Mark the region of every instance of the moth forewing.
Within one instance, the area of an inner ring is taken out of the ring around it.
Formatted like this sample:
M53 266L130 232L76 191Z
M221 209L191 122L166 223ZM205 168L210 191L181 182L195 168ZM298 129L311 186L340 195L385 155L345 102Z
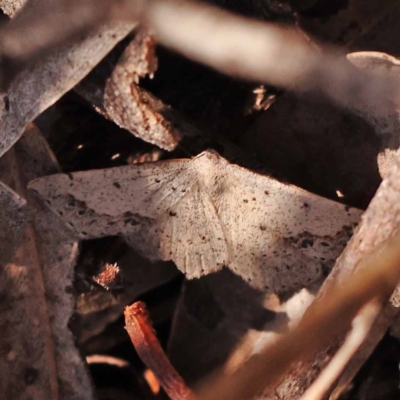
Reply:
M291 185L284 184L270 177L257 174L235 165L228 165L218 177L223 189L219 191L219 198L215 200L219 217L227 233L226 237L233 250L230 267L255 287L276 291L284 291L305 286L321 277L323 270L331 266L344 247L360 217L360 211L320 197Z

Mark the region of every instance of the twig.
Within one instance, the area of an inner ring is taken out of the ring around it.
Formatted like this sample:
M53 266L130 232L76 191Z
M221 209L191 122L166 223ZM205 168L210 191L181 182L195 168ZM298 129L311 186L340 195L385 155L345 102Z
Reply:
M389 103L389 99L400 96L400 83L394 78L381 77L359 70L351 65L337 50L326 48L322 51L316 51L303 36L299 34L297 29L253 21L199 2L175 0L120 0L116 2L101 0L101 5L92 0L55 0L53 6L43 15L43 6L21 11L11 23L0 30L0 55L3 62L2 80L8 81L14 72L15 66L39 58L42 54L72 38L76 37L105 21L111 19L143 21L155 32L160 43L175 50L188 57L212 67L224 73L292 89L318 91L339 103L357 109L358 103L375 104L374 112L383 114Z
M351 277L357 271L362 272L368 265L361 261L373 251L377 252L387 246L387 240L396 235L400 228L400 204L398 200L400 195L400 152L398 149L385 174L384 179L364 214L358 228L321 288L315 301L323 304L328 297ZM329 362L332 349L337 349L342 341L344 336L338 336L329 345L300 362L284 378L279 386L279 390L285 393L286 398L298 398L307 387L308 383L314 380L318 372ZM380 332L384 332L390 325L391 320L395 314L392 309L400 304L399 286L391 298L391 304L386 305L381 312L381 315L387 315L383 319L379 316Z
M328 400L338 400L342 394L344 392L348 389L354 377L370 356L387 331L392 322L395 317L399 313L399 309L395 307L390 303L385 307L381 308L378 316L364 341L352 358L341 375Z
M48 1L38 0L36 1L28 1L11 21L3 25L0 30L0 58L1 74L0 85L2 89L6 88L18 70L42 57L59 46L77 39L99 25L109 20L108 14L113 3L108 0L62 0Z
M155 334L151 324L145 304L142 302L137 302L125 308L125 327L138 354L146 366L153 371L163 388L172 400L193 400L194 396L192 392L186 385L181 377L172 365L166 356Z
M369 333L372 326L377 316L381 309L381 304L375 301L372 301L364 306L352 322L352 328L341 347L334 356L326 368L321 373L318 377L306 391L300 400L321 400L339 377L350 360L362 344Z
M352 320L362 306L372 299L377 298L381 300L390 296L400 278L400 231L387 240L384 244L361 261L357 271L338 287L333 286L322 301L317 301L313 303L297 327L287 334L278 339L270 346L262 352L252 357L241 369L230 375L220 374L211 378L206 381L199 392L198 399L203 400L241 400L248 399L260 393L265 387L275 384L287 371L294 362L312 354L319 349L331 339L348 328Z
M129 367L129 363L126 360L115 357L114 357L107 355L97 354L92 355L86 356L86 362L89 364L106 364L115 366L121 368L125 368Z

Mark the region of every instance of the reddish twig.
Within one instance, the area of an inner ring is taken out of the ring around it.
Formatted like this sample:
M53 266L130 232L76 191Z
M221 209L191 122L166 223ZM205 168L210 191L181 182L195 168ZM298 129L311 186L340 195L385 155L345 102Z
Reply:
M125 327L139 356L146 366L153 371L158 380L165 391L172 400L194 400L194 394L187 386L182 378L172 365L163 350L154 332L145 304L139 301L134 303L130 306L126 307L124 312L125 316Z

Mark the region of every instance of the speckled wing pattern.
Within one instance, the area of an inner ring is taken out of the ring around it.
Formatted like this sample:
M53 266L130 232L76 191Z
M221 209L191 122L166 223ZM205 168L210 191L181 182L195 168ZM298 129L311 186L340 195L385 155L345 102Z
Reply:
M80 238L87 239L107 236L129 234L143 229L144 225L148 227L159 216L160 210L167 208L179 200L185 194L173 190L174 185L187 188L190 184L188 174L182 174L188 161L177 161L164 164L162 178L160 174L161 170L159 163L151 163L139 166L127 166L101 170L85 171L72 174L58 174L31 182L30 187L33 191L39 192L50 209L63 219L69 228L78 233Z
M224 182L223 195L218 195L214 202L225 227L227 239L231 244L233 257L230 261L230 268L255 287L276 292L290 290L306 286L322 276L323 270L331 267L344 248L361 216L361 211L315 195L292 185L282 183L272 178L256 174L238 166L230 164L220 157L219 162L219 171L224 171L217 181Z
M199 277L227 266L255 287L276 292L291 290L306 286L321 277L323 269L332 265L343 249L361 215L360 211L320 197L293 186L281 183L270 177L254 173L229 162L213 151L205 151L194 159L167 161L108 169L73 173L68 176L60 174L34 180L30 185L61 218L83 238L90 238L118 234L126 236L129 243L147 257L155 259L173 260L181 271L189 278Z

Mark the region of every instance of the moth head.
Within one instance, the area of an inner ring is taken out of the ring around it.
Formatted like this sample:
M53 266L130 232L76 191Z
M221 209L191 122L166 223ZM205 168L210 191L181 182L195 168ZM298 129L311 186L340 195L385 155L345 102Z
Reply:
M217 162L222 158L217 151L216 151L212 149L207 149L209 150L204 151L197 156L196 155L196 159L200 159L203 161L207 161L212 163L216 163Z

